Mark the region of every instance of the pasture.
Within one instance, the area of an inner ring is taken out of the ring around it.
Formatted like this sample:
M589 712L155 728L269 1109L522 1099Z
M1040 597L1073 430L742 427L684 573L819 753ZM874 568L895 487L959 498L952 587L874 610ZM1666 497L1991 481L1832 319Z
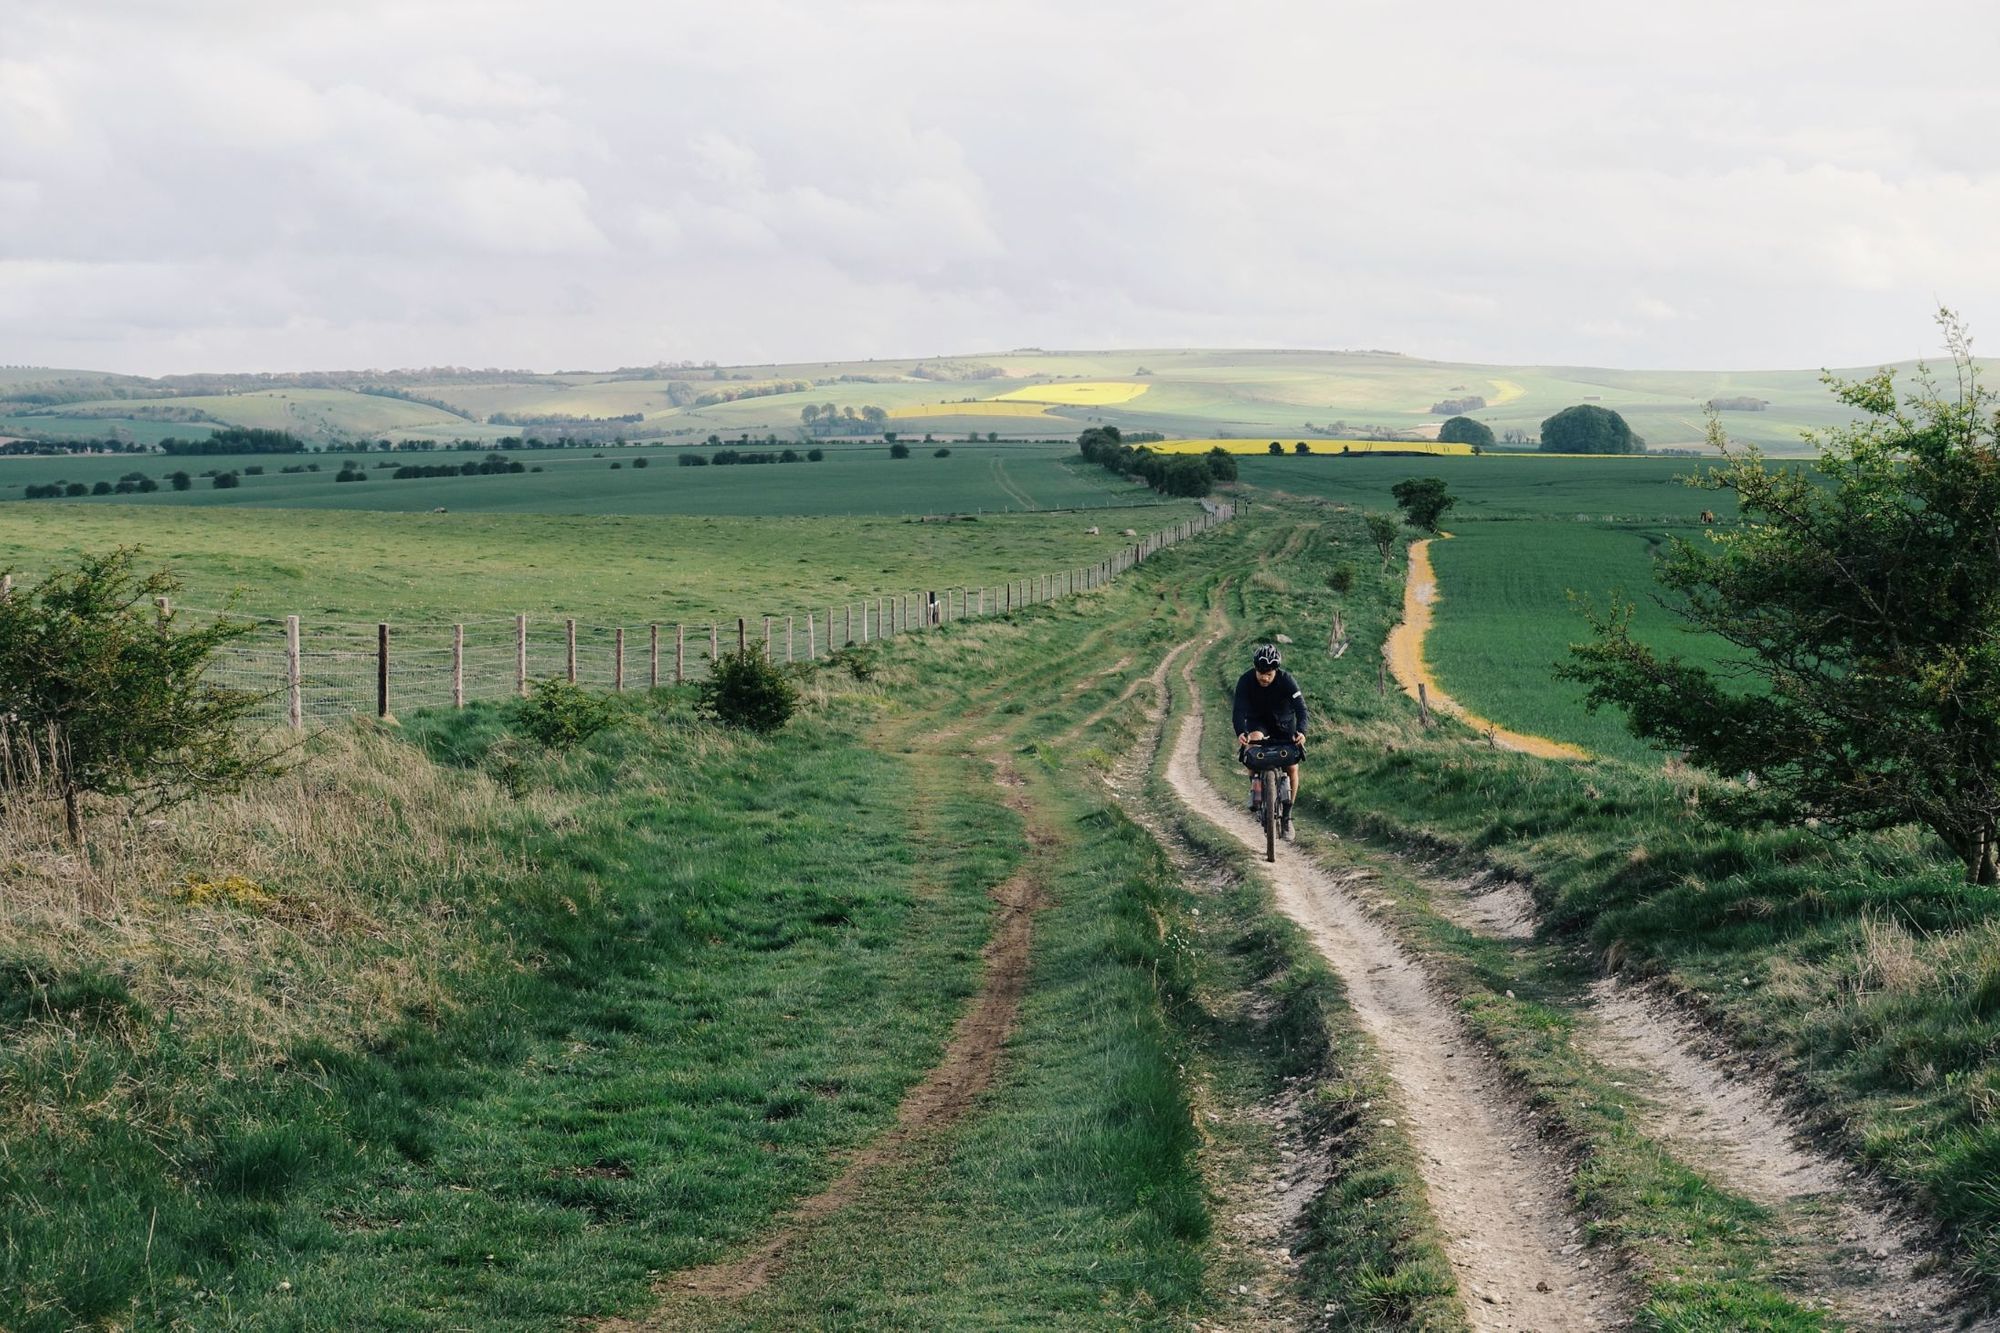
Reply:
M1304 445L1308 454L1356 455L1367 454L1420 455L1442 457L1471 457L1473 452L1467 444L1346 439L1309 438L1275 440L1284 455L1296 455L1299 445ZM1218 448L1233 455L1250 456L1270 456L1271 440L1219 439L1168 440L1144 446L1156 452L1175 454L1204 454Z
M299 508L423 512L442 507L455 512L669 515L800 515L988 513L1156 502L1151 491L1079 462L1072 444L911 443L911 458L893 460L886 445L827 444L822 463L679 467L683 453L712 454L710 448L522 450L507 455L541 472L396 480L389 475L400 464L459 464L483 455L462 453L177 458L134 456L0 458L0 510L32 483L113 481L133 471L163 482L157 493L95 497L82 503L139 507ZM263 467L233 489L217 490L200 472ZM194 489L173 493L162 480L177 469L191 473ZM350 459L369 476L365 483L339 483L333 480ZM320 470L286 474L280 469L315 465Z
M1125 546L1124 526L1148 533L1200 512L1190 502L1139 511L990 516L978 522L924 523L904 518L584 516L516 513L379 513L331 510L226 509L43 502L0 505L0 566L28 579L85 553L136 544L149 562L168 565L187 582L186 605L215 609L230 601L244 614L356 620L449 621L523 613L633 622L790 614L918 588L1003 585L1011 579L1095 563Z

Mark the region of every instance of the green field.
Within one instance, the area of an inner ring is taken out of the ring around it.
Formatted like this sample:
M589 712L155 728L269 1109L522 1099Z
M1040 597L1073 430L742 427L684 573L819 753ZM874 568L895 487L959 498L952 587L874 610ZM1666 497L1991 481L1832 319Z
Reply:
M1684 523L1697 521L1704 509L1726 518L1734 515L1733 496L1690 486L1684 479L1706 470L1705 460L1632 457L1597 459L1488 454L1475 457L1243 457L1238 460L1242 482L1255 487L1382 511L1393 511L1392 486L1411 477L1442 477L1458 503L1445 517L1445 527L1486 518L1529 518L1595 522L1622 521Z
M457 464L483 456L453 451L416 454L192 457L133 456L0 458L0 500L21 497L27 484L114 481L134 470L159 480L180 469L195 477L194 489L98 497L84 503L144 507L270 507L422 512L441 507L457 512L665 515L798 515L988 513L1156 502L1151 491L1079 462L1071 445L912 445L912 457L896 461L882 445L829 445L822 463L679 467L680 448L521 450L507 455L542 471L490 476L394 480L383 463ZM240 487L217 491L201 472L262 466L264 474L242 476ZM350 457L369 474L366 483L337 483L334 479ZM285 475L280 468L312 464L321 470ZM950 448L949 457L934 457L936 448Z
M985 433L1066 437L1095 422L1182 438L1341 435L1368 429L1433 433L1446 416L1431 409L1448 400L1480 398L1488 405L1467 410L1496 431L1538 432L1541 421L1564 407L1590 402L1619 411L1653 448L1699 444L1704 403L1715 397L1757 399L1764 407L1724 413L1731 435L1782 452L1801 452L1801 433L1847 420L1813 369L1750 371L1663 371L1444 363L1384 352L1146 349L1075 353L1026 350L952 357L941 363L904 360L673 369L664 367L592 373L432 376L416 373L204 377L195 383L57 370L15 372L0 387L0 431L75 436L123 430L139 440L159 439L158 423L143 421L147 404L200 412L218 424L287 428L313 440L494 438L537 428L491 422L494 413L595 422L601 433L677 441L743 433L804 439L800 410L808 406L937 410L891 421L905 435ZM1145 391L1116 405L1048 407L1040 416L979 412L977 402L1022 389L1080 380L1124 383ZM811 387L696 405L695 398L797 383ZM452 409L360 392L359 386L381 382ZM178 434L198 434L207 427L181 424ZM135 411L141 421L102 419ZM48 404L50 393L78 402Z
M1629 734L1620 711L1585 712L1583 686L1553 678L1553 667L1570 660L1569 645L1589 637L1589 628L1571 596L1587 599L1603 610L1617 597L1634 605L1634 637L1666 652L1708 664L1722 660L1724 645L1685 630L1678 618L1659 602L1652 562L1670 537L1702 541L1701 529L1523 521L1462 524L1450 541L1434 541L1429 549L1439 588L1434 625L1426 640L1426 659L1446 691L1468 709L1514 730L1570 742L1599 753L1658 763L1659 755Z
M1043 515L996 515L975 522L927 523L901 518L687 518L455 513L448 514L85 505L45 502L0 505L0 565L27 579L84 553L137 544L148 562L167 565L185 580L187 604L213 608L232 598L243 613L331 618L450 621L525 612L637 623L802 612L875 596L929 588L995 586L1017 578L1092 564L1128 544L1121 534L1127 522L1144 534L1200 513L1190 502L1146 509Z

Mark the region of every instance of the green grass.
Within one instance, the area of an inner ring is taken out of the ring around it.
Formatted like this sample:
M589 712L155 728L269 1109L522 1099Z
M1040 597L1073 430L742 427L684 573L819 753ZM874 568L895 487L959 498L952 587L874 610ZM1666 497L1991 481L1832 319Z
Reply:
M847 740L848 727L806 720L771 741L730 740L694 724L665 698L569 760L530 759L509 781L554 786L570 814L552 826L526 808L494 811L504 850L464 902L503 963L471 980L447 1011L412 1017L368 1048L219 1049L122 1000L116 981L9 976L29 1022L74 1024L71 1040L8 1046L9 1103L38 1105L66 1125L61 1136L8 1136L0 1193L9 1200L0 1321L25 1330L109 1319L277 1327L532 1327L641 1300L650 1272L707 1259L764 1224L783 1200L831 1171L835 1152L882 1130L907 1084L934 1059L959 1002L975 985L987 886L1011 868L1013 816L988 802L947 797L927 848L941 863L921 885L908 829L903 766ZM499 712L479 710L420 723L415 736L443 762L490 766L506 734Z
M1715 802L1725 787L1711 776L1607 759L1578 766L1492 751L1459 728L1421 732L1400 694L1381 699L1337 667L1295 667L1324 719L1301 807L1307 819L1529 881L1557 944L1585 943L1590 963L1663 978L1737 1042L1772 1061L1829 1138L1875 1166L1954 1232L1958 1264L1992 1291L2000 1281L2000 1199L1989 1189L2000 1147L1989 1113L1999 1082L2000 1012L1984 979L2000 973L2000 892L1963 884L1958 863L1931 839L1910 829L1838 843L1805 830L1739 828ZM1417 925L1431 952L1458 959L1456 975L1474 1021L1558 1110L1601 1168L1579 1178L1596 1208L1634 1244L1650 1245L1663 1218L1691 1228L1708 1204L1631 1150L1604 1109L1603 1081L1544 1038L1578 981L1561 952L1505 951L1433 923ZM1753 1253L1724 1263L1729 1282L1659 1268L1648 1317L1657 1328L1756 1327L1743 1283L1761 1267ZM1313 541L1271 568L1294 591L1280 596L1251 583L1242 590L1240 642L1313 623L1328 614L1321 578L1338 551ZM1349 655L1372 663L1396 583L1365 562L1349 620L1356 642Z
M1662 603L1652 567L1670 537L1701 543L1702 530L1545 522L1465 522L1450 541L1434 541L1429 548L1440 596L1425 647L1426 659L1447 694L1475 713L1518 731L1574 743L1594 752L1657 764L1659 753L1630 734L1621 711L1586 712L1582 685L1555 678L1555 666L1570 662L1569 645L1589 639L1589 626L1571 598L1581 598L1604 613L1618 599L1633 606L1633 637L1666 653L1713 666L1730 659L1726 644L1692 632Z
M1486 518L1531 518L1575 522L1695 523L1704 509L1726 520L1734 517L1733 496L1688 486L1683 479L1710 466L1705 460L1640 457L1601 459L1488 454L1481 456L1398 458L1321 456L1276 458L1251 455L1238 459L1242 481L1249 486L1385 512L1396 511L1390 488L1405 478L1434 476L1444 479L1458 504L1442 520L1447 531Z
M20 503L0 506L0 566L31 577L87 552L130 543L186 580L185 604L214 607L234 593L243 612L363 621L451 621L526 613L638 624L742 615L799 615L875 595L931 588L1004 585L1011 578L1095 563L1125 545L1125 525L1146 533L1199 513L1191 504L1098 513L990 516L976 523L923 523L897 518L685 518L454 513L448 515Z
M824 462L691 468L676 465L685 449L521 450L508 455L543 471L487 476L393 480L384 456L346 455L174 458L158 456L0 458L0 498L19 498L27 484L112 481L134 470L163 481L159 492L63 501L23 501L28 507L80 505L144 509L163 507L329 509L425 512L441 507L457 512L686 516L796 516L988 513L1156 503L1160 496L1077 461L1069 445L914 443L910 459L894 460L883 445L828 444ZM264 466L264 475L242 477L238 487L217 491L201 472ZM394 456L395 464L478 461L482 454L450 451ZM369 474L366 483L337 483L335 477L350 456ZM180 469L196 479L188 492L172 492L163 479ZM320 471L284 475L281 467L317 463ZM939 447L950 447L949 458L931 456Z

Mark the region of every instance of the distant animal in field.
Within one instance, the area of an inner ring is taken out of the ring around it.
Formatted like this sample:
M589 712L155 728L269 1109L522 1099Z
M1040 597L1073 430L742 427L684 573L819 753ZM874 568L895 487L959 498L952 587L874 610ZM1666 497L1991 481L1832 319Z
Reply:
M1123 530L1122 535L1129 538L1137 536L1136 530L1129 528Z
M1092 526L1086 529L1087 535L1099 535L1100 529L1096 526Z
M1700 514L1700 520L1703 525L1711 525L1715 523L1716 517L1713 511L1709 510L1703 510Z
M449 511L443 506L433 508L430 512L436 514L443 514Z

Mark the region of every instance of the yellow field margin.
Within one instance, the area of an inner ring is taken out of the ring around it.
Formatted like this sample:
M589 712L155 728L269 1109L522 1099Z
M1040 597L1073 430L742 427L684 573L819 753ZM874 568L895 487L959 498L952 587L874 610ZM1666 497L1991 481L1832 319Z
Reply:
M1471 456L1471 445L1430 441L1400 441L1321 439L1308 438L1304 442L1312 455L1327 455L1377 453L1419 453L1442 456ZM1256 439L1204 439L1155 442L1142 446L1156 452L1178 454L1207 453L1216 448L1238 455L1268 455L1270 438ZM1278 438L1286 456L1293 456L1298 440L1294 438Z
M924 404L889 409L888 416L893 419L963 416L1032 418L1048 416L1046 406L1038 403L1019 402L979 401L975 402Z
M1382 648L1391 673L1408 697L1418 700L1420 683L1431 709L1454 716L1489 739L1496 747L1544 758L1587 761L1596 757L1585 749L1553 739L1511 731L1464 708L1442 690L1423 657L1424 640L1433 622L1433 608L1439 596L1427 538L1411 544L1402 621L1391 630Z
M1489 381L1495 387L1496 396L1486 404L1489 408L1504 405L1525 396L1526 391L1524 387L1514 382L1502 379L1494 379Z
M1054 383L1031 386L996 395L992 402L1029 402L1060 406L1110 406L1130 402L1148 391L1150 385L1125 382L1086 382Z

